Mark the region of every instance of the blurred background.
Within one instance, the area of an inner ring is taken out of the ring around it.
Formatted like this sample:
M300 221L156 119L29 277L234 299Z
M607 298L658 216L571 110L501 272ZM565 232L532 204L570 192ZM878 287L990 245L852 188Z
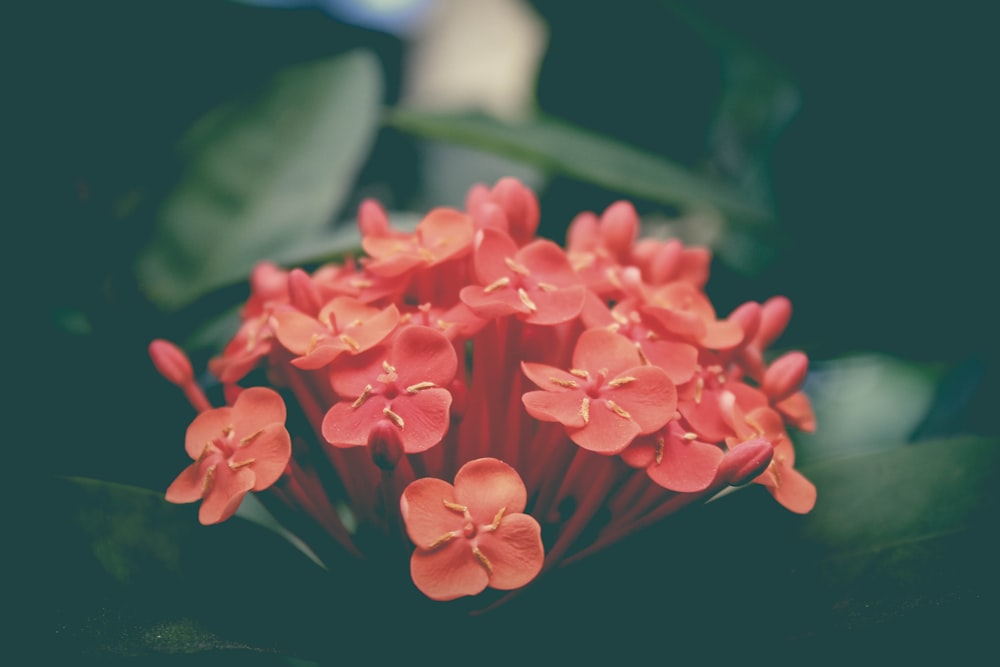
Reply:
M41 596L43 635L56 626L60 651L122 660L181 661L324 659L322 647L285 628L256 636L169 597L178 569L141 535L147 516L124 538L84 511L116 517L118 500L52 483L53 476L80 476L162 491L186 462L179 444L190 408L150 367L145 347L154 336L184 342L201 368L233 322L224 318L248 293L241 279L260 256L306 264L357 245L352 218L361 199L374 196L403 219L437 205L461 205L468 186L514 174L537 190L542 206L542 234L561 242L572 216L626 198L634 201L650 233L676 235L716 251L707 292L723 315L744 301L786 294L796 309L780 348L805 350L814 362L807 388L817 403L819 432L795 439L803 471L817 482L821 500L813 518L786 517L761 501L706 509L558 576L513 611L498 611L498 628L546 623L552 637L627 605L658 610L604 621L606 634L657 632L686 646L722 619L745 618L727 632L752 652L773 641L808 652L875 642L926 648L928 630L973 647L996 599L997 423L993 415L998 375L994 250L995 48L984 13L964 4L903 8L897 4L622 0L614 4L516 0L173 0L169 2L100 1L35 4L12 13L10 127L16 176L10 202L13 366L9 370L19 454L29 472L13 488L43 499L19 516L32 536L17 551L53 575ZM664 567L663 549L671 569L651 583L640 575ZM374 604L358 618L382 617Z

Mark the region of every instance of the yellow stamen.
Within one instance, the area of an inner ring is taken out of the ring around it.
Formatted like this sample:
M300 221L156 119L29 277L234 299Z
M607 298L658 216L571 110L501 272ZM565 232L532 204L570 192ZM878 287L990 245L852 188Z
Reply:
M511 281L510 278L505 276L484 287L484 292L487 293L492 293L492 292L507 286L509 285Z
M310 337L305 354L308 355L312 353L316 348L318 344L321 339L319 335L314 333Z
M506 510L505 506L499 509L494 518L490 526L485 530L493 531L497 530L501 522L503 516Z
M391 365L387 360L382 362L383 371L387 374L391 374L396 372L395 367Z
M352 404L352 408L356 409L360 407L368 398L371 394L373 389L372 385L367 384L364 389L362 393Z
M462 513L468 511L467 506L457 503L452 502L444 498L442 501L445 507L451 510L456 511Z
M635 346L639 354L640 359L643 365L652 365L649 359L645 353L642 347L639 343L636 343Z
M340 334L339 339L353 351L356 352L360 350L361 346L359 342L348 334Z
M486 570L489 575L492 575L493 571L493 567L491 563L487 557L482 553L478 547L473 547L472 551L474 556L477 560Z
M698 435L695 433L691 432L687 432L683 434L682 438L687 441L692 441L696 439L697 439Z
M348 283L350 286L361 289L361 288L365 288L372 287L374 283L370 280L361 278L353 278L348 281Z
M575 388L579 385L575 381L571 380L567 380L558 378L549 378L550 382L563 387L570 388Z
M383 414L393 422L396 426L402 430L404 427L404 421L402 417L398 414L392 411L389 407L385 407L382 411Z
M447 532L438 538L427 547L427 549L432 550L437 548L453 539L458 536L456 532Z
M512 271L521 275L525 276L529 275L529 270L525 266L518 263L512 259L506 256L505 261L506 266Z
M248 444L258 437L263 431L263 429L259 429L254 433L244 437L241 439L239 445L244 446Z
M655 463L658 464L662 463L664 453L665 441L662 435L656 438Z
M230 469L234 471L238 470L238 469L254 463L256 460L252 458L245 461L238 462L231 462L228 464Z
M539 288L546 292L552 292L557 290L558 288L557 286L550 283L544 282L539 282L538 285Z
M704 388L704 379L699 376L696 381L696 390L694 399L696 404L701 404L702 396Z
M616 378L608 383L610 387L619 387L632 382L636 380L636 378L631 376L625 376Z
M631 420L631 417L629 413L618 405L612 400L608 400L606 404L608 408L614 412L617 415L625 419Z
M537 305L532 301L523 288L518 288L518 295L522 303L532 312L537 311Z
M215 465L213 465L207 469L202 486L202 498L208 493L211 488L214 479L215 473Z
M425 389L433 388L437 386L435 383L428 381L423 381L410 386L406 388L407 393L413 394Z
M579 413L585 424L589 423L589 417L590 397L583 397Z
M589 372L585 370L581 369L569 369L569 373L575 376L585 379L589 378Z

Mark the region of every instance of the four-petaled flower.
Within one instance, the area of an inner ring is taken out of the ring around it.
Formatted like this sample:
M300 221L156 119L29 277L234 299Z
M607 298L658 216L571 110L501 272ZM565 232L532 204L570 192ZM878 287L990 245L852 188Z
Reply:
M438 331L422 326L401 328L388 349L381 345L362 355L345 360L331 371L331 382L334 389L343 399L332 406L323 419L322 434L330 444L340 447L354 447L368 445L374 432L388 431L397 433L399 442L406 453L422 452L439 443L449 427L449 410L452 398L448 389L456 375L457 357L450 341Z
M523 373L543 390L524 393L522 400L529 414L538 420L563 423L572 441L587 450L608 454L620 453L637 435L653 433L673 418L677 397L675 387L663 369L644 364L640 354L632 342L616 333L603 329L592 329L581 334L573 352L573 367L568 371L538 363L522 362Z
M444 601L480 593L487 587L502 590L512 590L526 585L540 572L545 557L540 525L533 517L523 513L527 500L526 488L515 470L497 459L481 458L466 463L456 474L454 485L436 478L421 478L410 484L401 495L400 508L408 535L417 547L411 558L411 576L418 589L434 600Z
M188 503L202 500L198 518L202 524L213 524L226 520L236 511L247 492L264 490L276 482L285 470L291 455L291 439L285 427L286 408L278 392L261 386L243 390L232 406L213 409L200 413L187 429L185 445L186 451L195 461L183 471L167 489L166 500L176 503Z

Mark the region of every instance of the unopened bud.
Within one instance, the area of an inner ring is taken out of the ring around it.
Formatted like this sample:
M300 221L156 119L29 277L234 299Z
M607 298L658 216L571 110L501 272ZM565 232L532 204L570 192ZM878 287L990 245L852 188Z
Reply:
M619 201L610 205L603 213L600 226L602 238L605 247L613 252L616 256L625 257L638 235L639 229L639 217L634 207L629 201Z
M388 421L383 419L376 423L369 433L368 446L371 457L376 466L385 471L393 471L404 453L399 434L401 430Z
M599 237L599 229L598 218L593 212L585 211L576 215L570 224L567 234L567 246L570 250L579 251L589 251L593 250Z
M763 473L771 461L774 453L773 446L768 440L761 438L755 438L733 446L726 452L719 467L717 478L724 481L733 486L737 486L748 483Z
M309 315L314 315L318 314L323 305L322 298L318 289L309 275L301 269L296 268L289 273L288 278L289 302L298 310Z
M519 244L524 244L534 237L539 223L540 215L539 203L533 191L516 179L511 177L506 177L499 180L492 189L492 199L500 205L505 212L510 228L510 235Z
M808 358L803 352L793 351L782 356L769 365L764 374L761 388L773 402L778 402L792 395L800 389L806 377L808 369Z
M170 382L182 388L193 382L194 375L192 366L187 356L179 347L168 341L161 339L156 339L150 343L148 349L152 362L159 373Z
M372 199L366 199L360 204L358 215L358 225L360 233L364 237L378 237L388 235L390 231L388 216L381 204Z
M787 326L791 318L792 308L790 300L782 296L777 296L769 299L762 305L761 320L755 341L762 350L779 338Z
M729 315L728 320L737 322L743 330L744 334L740 347L746 346L753 340L760 325L762 308L758 303L750 301L743 304L737 308Z
M287 289L287 273L275 264L271 262L259 262L252 270L250 278L251 289L253 296L263 301L281 299Z

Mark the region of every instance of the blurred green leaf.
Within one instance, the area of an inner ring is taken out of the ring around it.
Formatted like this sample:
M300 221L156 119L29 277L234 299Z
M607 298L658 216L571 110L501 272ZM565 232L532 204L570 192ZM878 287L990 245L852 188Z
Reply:
M56 561L46 569L46 587L39 591L60 632L58 649L70 652L144 656L198 652L217 652L223 655L255 656L294 645L302 633L320 632L304 618L293 628L281 623L285 609L295 604L301 590L319 590L328 582L324 571L270 530L237 518L216 526L202 526L196 520L196 507L167 504L161 493L121 484L81 478L50 479L39 489L50 503L38 519L43 521L47 532L34 542L44 559ZM278 664L274 661L246 664Z
M417 136L470 146L520 160L551 172L569 176L629 195L679 207L716 207L731 218L758 223L770 220L773 214L766 206L725 185L694 173L665 159L555 120L541 117L511 125L483 116L428 113L395 107L387 112L386 120L388 124Z
M939 369L923 364L917 364L886 355L853 355L815 364L809 375L805 389L813 404L818 426L816 433L796 433L793 437L796 446L798 466L803 466L827 459L897 447L911 437L930 407L940 375Z
M342 205L367 155L377 128L382 82L378 63L372 54L361 51L281 71L260 96L228 105L208 115L194 127L181 146L188 162L180 181L162 208L153 240L137 260L138 279L150 299L167 310L180 308L210 290L244 277L257 261L282 255L292 247L320 237Z
M915 443L818 462L802 469L820 490L816 509L808 517L803 528L804 537L823 545L833 557L866 558L881 551L957 532L984 518L978 514L986 501L996 502L1000 455L1000 444L995 440L969 436Z

